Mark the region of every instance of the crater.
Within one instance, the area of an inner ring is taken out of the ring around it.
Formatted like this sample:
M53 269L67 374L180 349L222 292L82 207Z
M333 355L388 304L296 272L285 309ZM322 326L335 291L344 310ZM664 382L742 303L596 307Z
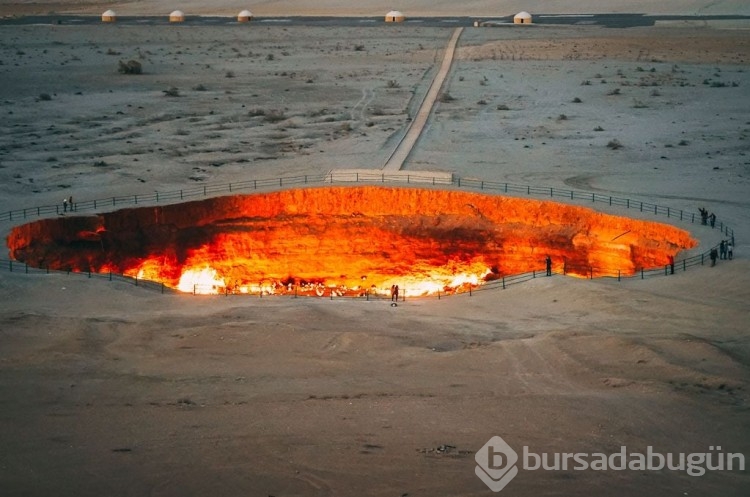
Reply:
M300 189L212 198L179 204L124 209L90 216L69 216L40 220L13 228L7 239L11 257L33 267L101 273L111 272L164 283L168 287L191 293L275 293L362 295L369 293L387 294L392 285L398 285L408 296L460 291L506 275L545 270L545 257L550 256L554 273L590 277L631 275L642 268L660 267L681 251L697 244L688 232L671 225L604 214L588 208L552 202L459 191L377 186L345 186Z

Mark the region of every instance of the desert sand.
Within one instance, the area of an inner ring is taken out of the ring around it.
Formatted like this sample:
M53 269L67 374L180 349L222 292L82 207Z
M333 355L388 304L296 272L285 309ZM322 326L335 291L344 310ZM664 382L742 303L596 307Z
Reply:
M610 194L692 211L704 206L736 231L735 259L644 280L583 280L556 275L501 289L441 299L408 299L396 308L383 301L165 295L126 283L75 275L0 271L0 487L4 496L41 495L493 495L474 473L474 455L491 436L500 435L518 451L612 453L626 445L631 451L708 452L710 447L750 456L748 415L750 278L745 233L749 233L750 44L747 27L679 23L617 30L588 26L465 29L445 89L453 98L439 101L404 169L408 171L448 171L460 176ZM300 174L322 174L336 168L380 168L386 163L435 73L453 29L377 25L366 28L251 26L0 26L0 211L58 203L70 194L81 200ZM715 471L696 478L681 471L520 471L502 495L748 495L748 471ZM721 239L715 229L657 217L693 232L703 251ZM742 10L745 2L690 2L684 11ZM118 60L140 60L142 75L118 74ZM649 215L596 204L592 207L621 215ZM109 6L89 4L92 14ZM624 11L641 11L634 1ZM2 224L3 237L14 223Z

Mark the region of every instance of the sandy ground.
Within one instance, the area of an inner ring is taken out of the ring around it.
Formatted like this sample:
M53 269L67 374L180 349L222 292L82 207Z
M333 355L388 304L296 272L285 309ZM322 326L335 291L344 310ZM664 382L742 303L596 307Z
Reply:
M744 233L750 232L748 31L667 27L609 30L589 26L523 30L491 28L465 30L446 90L456 99L439 104L405 169L452 171L463 176L616 194L688 210L706 207L737 231L736 260L647 280L612 281L542 278L506 289L438 300L413 300L394 308L383 302L161 295L125 284L77 276L0 273L0 486L3 495L491 495L474 473L476 451L493 435L500 435L512 446L538 452L616 452L624 444L632 451L707 452L711 445L750 456L748 401L750 345L747 334L750 288ZM382 167L429 84L452 30L391 26L335 29L266 27L161 27L111 26L24 26L0 27L0 211L58 202L65 196L86 199L261 177L323 173L335 167ZM510 495L748 495L748 472L714 472L697 478L678 471L521 471L503 493ZM139 77L117 74L117 62L138 59L145 70ZM718 240L716 231L686 224L706 247ZM605 145L615 138L624 145L617 151ZM181 96L164 95L173 86Z

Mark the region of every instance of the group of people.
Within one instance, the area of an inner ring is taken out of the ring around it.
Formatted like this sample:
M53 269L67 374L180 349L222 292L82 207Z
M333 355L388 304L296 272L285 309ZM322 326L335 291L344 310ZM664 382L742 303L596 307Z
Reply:
M67 212L69 208L71 212L74 210L73 198L74 197L70 196L63 199L63 212Z
M710 250L711 266L715 266L717 259L728 260L733 259L733 245L731 240L722 240L719 245L718 251L715 247Z
M699 210L701 217L701 224L704 225L710 224L711 228L715 227L716 217L715 213L709 213L706 209L701 207Z
M394 284L391 288L391 301L393 302L397 302L399 297L399 286Z

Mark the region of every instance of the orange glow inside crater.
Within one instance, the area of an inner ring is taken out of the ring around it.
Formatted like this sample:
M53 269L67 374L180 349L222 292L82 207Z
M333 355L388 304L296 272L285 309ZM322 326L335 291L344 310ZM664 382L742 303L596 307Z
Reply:
M92 216L70 216L42 220L15 227L7 238L12 258L36 267L98 272L113 272L164 283L168 287L191 293L247 293L333 295L387 294L394 283L411 296L467 290L471 286L506 275L545 270L545 258L550 255L554 272L583 276L628 276L643 268L663 266L670 257L697 244L687 231L669 225L604 214L587 208L559 203L456 191L372 186L344 186L301 189L214 198L174 205L126 209Z

